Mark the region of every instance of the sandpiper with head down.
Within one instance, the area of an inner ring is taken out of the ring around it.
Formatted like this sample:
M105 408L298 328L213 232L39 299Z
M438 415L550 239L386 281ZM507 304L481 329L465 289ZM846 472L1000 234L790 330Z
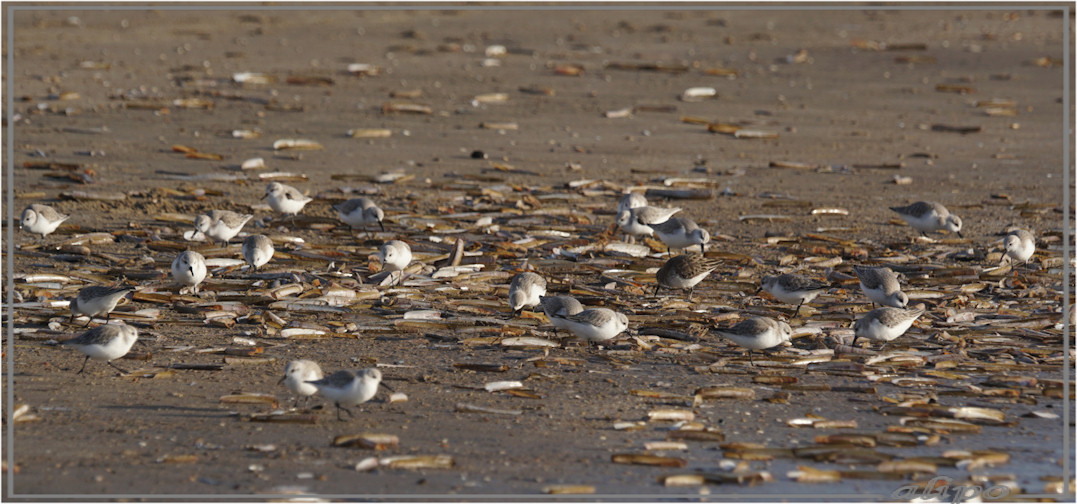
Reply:
M1008 233L1004 239L1005 255L1011 262L1024 264L1027 269L1028 263L1036 249L1036 245L1034 235L1029 231L1022 229L1018 229Z
M365 227L376 223L384 232L385 228L383 223L384 215L383 210L376 205L374 201L369 198L363 197L351 199L333 206L333 209L336 210L341 221L353 228L360 227Z
M523 272L514 276L509 287L509 305L513 312L518 314L524 307L531 308L540 305L540 298L546 294L547 282L541 275L531 272Z
M568 323L564 318L568 316L577 314L583 311L584 307L578 300L571 296L540 296L540 302L544 313L555 328L555 334L557 329L568 330Z
M651 236L654 232L653 226L665 222L673 215L681 210L680 208L666 208L647 206L627 208L618 212L616 219L616 223L623 232L632 237L639 236Z
M609 340L620 334L628 328L628 320L625 314L605 308L591 308L575 314L560 317L563 321L564 327L578 337L589 342L600 342Z
M856 340L861 337L876 341L886 342L891 341L904 334L918 317L924 313L924 309L913 309L909 310L890 307L881 307L868 312L854 323L854 337L852 345L856 345Z
M939 203L935 202L920 201L903 207L889 207L912 227L920 232L923 237L926 233L941 230L946 230L956 233L959 237L963 237L961 234L962 222L959 217L950 213L946 207Z
M780 302L798 305L792 317L797 316L803 304L811 301L827 289L828 285L801 275L789 273L779 275L763 276L758 292L764 289Z
M88 315L87 327L94 317L105 313L107 324L111 313L122 299L129 293L134 291L134 287L123 286L119 287L97 286L89 286L80 290L76 298L70 302L71 321L82 315Z
M391 390L393 389L382 383L382 372L374 367L369 369L341 370L321 379L305 381L307 383L315 386L322 395L333 401L337 409L337 419L342 421L341 411L347 412L349 416L354 418L354 414L345 406L355 406L369 401L376 394L379 384Z
M771 348L791 340L792 330L788 323L765 317L751 317L725 329L714 329L713 331L741 346L748 349L750 363L754 366L754 362L752 358L752 350L761 350Z
M705 244L710 241L710 234L690 219L681 217L674 217L662 223L651 226L655 234L667 247L667 254L671 253L671 249L681 249L699 245L701 254L705 253Z
M268 263L273 256L275 251L272 241L266 235L257 234L248 236L244 241L241 249L244 260L251 266L251 270L256 272L258 268Z
M889 267L876 267L854 266L854 271L859 279L860 286L867 297L875 304L900 308L905 308L909 300L907 295L902 290L897 276Z
M407 243L399 240L392 240L382 245L378 255L382 265L382 271L397 271L405 269L410 263L412 259L412 255L410 247Z
M624 192L618 204L616 215L619 215L622 211L630 209L648 206L648 202L644 194L637 192Z
M656 296L660 287L672 289L682 289L688 291L688 297L690 298L694 287L698 284L720 265L717 260L708 259L699 254L689 253L676 256L668 260L656 273L656 283L655 294Z

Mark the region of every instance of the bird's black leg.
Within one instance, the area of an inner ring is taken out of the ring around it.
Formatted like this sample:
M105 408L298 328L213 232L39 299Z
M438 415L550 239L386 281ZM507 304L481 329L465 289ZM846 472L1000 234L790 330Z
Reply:
M78 375L83 373L85 369L87 363L90 358L87 354L82 367L76 374Z
M130 373L122 368L121 368L110 361L107 361L107 364L123 373L125 375Z
M797 317L799 313L800 308L804 305L803 300L797 307L794 313L793 317Z
M347 412L350 418L354 418L353 412L344 407L338 402L335 403L337 410L337 415L338 421L344 421L340 414L341 411Z
M752 350L750 349L749 348L748 353L749 358L751 366L755 366L754 363L754 361L752 357Z
M656 297L658 293L660 287L657 283L654 291L654 295L653 293L652 297Z

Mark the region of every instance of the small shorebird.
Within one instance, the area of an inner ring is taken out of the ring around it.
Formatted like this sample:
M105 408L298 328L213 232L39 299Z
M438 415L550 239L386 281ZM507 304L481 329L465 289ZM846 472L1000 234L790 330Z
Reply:
M354 414L344 406L350 405L355 406L368 401L376 394L379 385L383 386L390 390L391 388L382 383L382 372L375 368L357 370L340 370L322 379L306 381L306 383L313 385L326 397L334 402L337 409L337 419L342 422L341 411L347 412L350 417L354 418Z
M337 211L339 219L352 228L363 227L376 223L384 232L385 228L383 223L384 215L383 210L377 206L373 200L365 197L351 199L333 206L332 208Z
M854 323L854 338L852 343L855 347L857 339L863 337L871 340L885 342L892 341L906 332L917 318L924 313L924 309L917 309L909 310L890 307L881 307L868 312Z
M624 314L605 308L590 308L574 314L561 317L556 317L563 320L564 327L576 336L589 342L600 342L612 339L628 328L628 319Z
M296 396L294 406L298 405L299 396L304 399L304 405L308 399L319 390L316 386L308 382L320 380L323 378L323 373L319 365L315 361L303 359L290 361L286 366L284 374L278 383L284 383L287 388Z
M86 355L82 367L77 374L82 374L89 359L104 360L109 365L125 374L128 372L110 362L127 354L138 338L137 330L134 326L106 324L94 328L72 339L65 340L60 344L74 347Z
M620 215L622 211L630 209L648 206L647 198L642 194L638 192L625 192L618 204L616 215Z
M688 291L688 297L691 298L693 288L718 267L718 260L704 258L701 254L690 253L676 256L668 260L656 273L656 283L655 294L656 296L660 287L672 289L683 289Z
M752 357L752 350L762 350L777 346L784 342L789 341L792 334L792 329L787 323L764 317L750 317L726 329L713 329L713 331L741 346L747 348L750 362L754 367L754 361Z
M211 210L205 214L199 215L196 219L195 224L195 228L206 236L214 240L221 242L224 246L228 246L228 241L239 233L243 227L254 215L248 214L240 214L235 212L224 210Z
M117 305L129 292L133 292L135 288L126 286L119 287L97 286L89 286L80 290L76 298L70 302L71 319L72 323L77 316L88 315L87 327L94 316L105 314L107 324L111 313Z
M248 236L244 241L242 245L242 254L244 259L251 267L251 271L256 272L260 266L267 264L273 256L275 252L272 241L265 235L258 234Z
M567 322L564 317L577 314L584 310L583 305L573 297L569 296L540 296L540 303L543 309L544 313L555 328L555 334L557 329L569 331Z
M293 217L296 215L313 199L305 195L294 187L276 182L271 182L267 185L265 194L261 199L266 199L270 207L275 211Z
M1035 239L1032 233L1023 229L1020 229L1009 232L1004 239L1005 255L1013 262L1020 262L1024 264L1027 270L1029 261L1036 249Z
M171 271L172 275L177 282L189 288L192 293L198 293L199 285L207 275L207 270L204 256L197 252L188 250L181 253L173 260L171 267Z
M65 221L70 218L70 215L62 214L58 212L50 206L42 204L33 203L27 206L23 211L20 218L19 227L32 233L40 234L41 238L40 242L44 242L45 236L53 232Z
M616 222L618 226L623 232L632 237L641 236L649 236L653 235L655 226L669 220L671 216L682 210L679 208L667 208L647 206L627 208L618 212Z
M399 240L392 240L383 244L379 251L379 258L382 264L382 271L395 271L405 269L410 263L412 259L412 255L410 247L407 243Z
M790 273L763 277L758 291L766 290L780 302L790 304L796 304L797 307L793 317L797 316L802 305L811 301L827 289L828 285L804 276Z
M862 290L873 303L898 308L905 308L908 303L908 297L902 290L897 276L889 267L880 267L876 268L859 266L854 266L854 271L859 279Z
M540 304L540 298L546 294L547 281L541 276L532 272L522 272L513 277L509 289L509 304L514 313L518 314L524 307L532 308Z
M902 207L889 207L912 227L921 232L921 235L926 236L926 233L944 229L956 233L959 237L963 237L960 232L962 227L962 221L958 216L951 214L945 206L936 202L921 201Z
M704 254L704 245L710 241L710 236L708 232L700 227L693 221L687 218L675 217L652 227L656 236L667 246L667 255L673 249L682 249L698 244L700 248L700 254Z

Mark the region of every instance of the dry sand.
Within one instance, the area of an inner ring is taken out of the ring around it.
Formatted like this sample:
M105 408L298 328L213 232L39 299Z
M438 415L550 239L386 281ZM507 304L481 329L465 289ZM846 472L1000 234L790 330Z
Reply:
M114 279L128 267L166 272L174 251L147 248L135 232L148 229L177 242L187 226L153 220L165 212L194 215L211 207L250 211L264 192L264 183L173 179L165 173L239 175L233 167L248 158L263 157L270 169L304 174L309 180L292 184L316 197L291 235L353 253L343 258L361 271L381 241L400 234L429 256L439 251L405 215L470 211L458 186L471 181L509 193L489 208L513 208L526 192L580 194L563 186L570 180L599 179L625 186L649 184L661 176L709 179L716 198L668 202L718 236L710 250L749 255L764 266L726 263L720 275L753 283L791 251L766 243L765 234L803 236L829 226L856 228L835 235L887 256L937 247L939 264L980 267L1008 224L1034 229L1048 258L1061 256L1063 145L1063 18L1045 11L849 10L838 10L497 10L52 10L5 12L15 26L14 46L5 46L5 92L13 83L15 107L4 111L5 140L13 134L15 209L41 200L74 217L46 242L52 246L85 231L121 232L133 238L91 247L142 265L120 267L99 256L67 263L26 233L16 233L16 273L90 271ZM660 453L687 461L683 469L610 463L613 453L644 453L644 442L665 439L670 424L650 423L639 431L614 430L614 422L644 420L651 409L691 407L681 399L654 399L631 394L642 389L689 397L698 386L753 387L756 399L707 401L695 409L698 421L722 431L727 442L752 442L775 448L812 445L819 434L877 433L899 425L899 416L878 414L890 399L926 390L871 382L857 371L858 355L844 374L803 367L750 368L740 351L713 337L701 338L698 349L594 350L569 344L548 354L575 362L535 367L544 350L456 343L451 331L373 332L355 339L285 340L248 323L221 330L167 304L132 303L121 309L159 308L163 322L141 326L152 361L117 360L125 368L223 362L223 356L192 350L236 346L232 338L251 333L272 363L226 365L222 371L177 370L168 378L132 380L95 361L78 377L81 354L49 343L79 333L73 325L51 333L46 323L66 317L67 309L17 311L14 326L23 329L3 363L13 376L15 404L28 404L39 421L4 425L4 462L14 453L14 494L266 494L294 492L360 496L540 495L548 485L579 484L616 498L752 494L768 497L883 496L929 473L899 480L855 479L816 485L796 483L786 475L800 464L827 470L874 469L875 464L846 464L790 458L745 462L750 472L770 471L773 482L666 487L657 478L672 474L721 471L730 452L711 442L688 441L689 450ZM1044 379L1060 379L1062 340L1019 339L1014 348L1040 350L1037 362L1002 372L1041 379L1017 398L947 393L982 385L997 371L955 369L966 378L937 377L941 404L997 408L1009 426L984 426L979 434L943 434L936 445L875 448L901 458L987 448L1011 454L1008 464L982 469L938 468L956 481L987 474L992 483L1012 479L1026 493L1039 493L1063 471L1062 420L1021 417L1032 411L1062 412L1062 400L1042 395ZM218 398L236 391L270 393L291 404L277 380L286 360L312 357L329 370L382 363L389 382L408 402L367 402L353 423L337 422L329 405L313 425L248 422L246 416L271 410L263 405L222 404ZM398 435L401 445L383 455L450 455L456 463L451 469L354 471L354 464L375 452L329 446L334 436L367 431ZM326 232L338 188L375 188L389 215L389 233L358 241L342 227ZM939 200L964 219L964 240L925 245L886 208L919 200ZM547 206L570 206L594 223L575 222L596 235L613 221L615 190L586 198L544 201ZM762 372L799 377L799 385L877 387L877 394L793 390L785 403L767 401L780 387L751 382ZM988 290L979 299L1020 291L1047 313L1060 311L1060 277L1044 273L1030 277L1040 289ZM386 294L382 304L363 313L398 318L409 309L453 307ZM66 171L24 168L41 162L74 163L93 170L94 184L83 185L49 175ZM778 139L754 140L713 133L685 116L775 133ZM810 414L859 422L856 429L796 429L785 420ZM471 389L496 380L522 380L541 400ZM743 307L748 295L721 295L704 284L695 294L711 305ZM120 202L70 201L59 195L76 190L127 194ZM274 152L271 144L281 138L312 138L323 150ZM432 115L382 113L385 102L414 102L431 107ZM458 402L524 411L517 416L456 412ZM268 73L276 83L242 86L230 82L234 72ZM289 321L349 321L351 315L281 312ZM376 186L361 177L402 169L414 179ZM713 86L719 97L697 103L677 100L683 90ZM854 282L816 308L849 300L867 308ZM612 305L625 307L654 302L630 292L610 291ZM452 366L466 361L510 366L505 373L477 373ZM345 134L356 128L387 128L389 138L356 139ZM344 71L349 63L372 63L381 74L360 78ZM224 156L218 161L185 158L173 144ZM807 206L770 206L767 191L811 203ZM684 72L618 69L616 63L661 64ZM929 365L890 369L901 376L931 377ZM169 195L156 188L208 191L201 199ZM990 115L976 102L994 99L1013 103ZM954 264L949 252L979 250L979 259ZM792 218L773 222L738 219L752 214L783 214ZM286 83L302 76L332 79L330 86ZM494 44L509 50L486 67L484 51ZM507 93L506 103L472 103L485 93ZM185 108L172 100L207 99L213 108ZM810 215L820 207L844 207L849 216ZM729 359L726 372L704 373L696 368ZM971 134L936 131L934 125L980 128ZM814 169L771 168L771 162L809 163ZM258 139L231 138L237 128L261 131ZM19 285L26 303L48 293ZM518 240L524 233L514 230L484 243ZM608 281L592 273L586 286L600 291ZM557 66L582 66L579 76L559 75ZM927 340L942 329L927 326L912 332ZM797 345L822 349L822 339L805 338ZM736 70L735 78L706 74L716 68ZM598 263L601 269L632 263L622 258ZM487 268L514 270L524 255L518 259ZM553 95L525 93L520 88L552 89ZM504 121L519 129L480 128ZM753 301L782 315L784 306ZM628 118L604 115L635 107ZM892 184L893 176L912 177L908 185ZM691 316L682 302L673 318ZM521 172L490 170L498 162ZM421 97L392 98L415 89ZM168 285L164 276L143 285Z

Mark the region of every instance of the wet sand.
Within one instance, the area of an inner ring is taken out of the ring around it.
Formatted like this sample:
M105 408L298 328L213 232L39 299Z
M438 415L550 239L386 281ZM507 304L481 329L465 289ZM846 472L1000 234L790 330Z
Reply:
M267 276L312 266L319 276L298 276L314 297L328 279L368 296L340 313L270 309L291 324L316 324L352 337L289 340L268 322L216 327L202 322L219 293L255 295L266 288L236 269L209 280L201 300L179 297L168 303L128 302L114 316L139 326L149 361L119 359L121 368L158 370L159 378L126 378L99 361L76 377L83 356L53 343L80 333L62 308L16 310L14 355L4 355L17 405L26 404L38 420L4 424L4 461L13 452L17 495L186 495L306 493L385 497L540 496L553 485L578 485L613 498L748 495L769 499L880 498L931 473L808 484L788 476L801 465L823 470L877 470L880 455L903 460L980 450L1009 454L1009 460L994 467L938 466L938 475L990 485L1012 480L1024 493L1039 494L1062 472L1064 428L1061 418L1027 417L1035 412L1063 414L1055 380L1061 379L1062 234L1062 18L1044 11L792 11L464 10L431 12L369 9L330 11L16 11L14 57L15 109L5 111L5 135L15 135L14 209L42 201L73 217L38 248L37 237L16 231L15 272L75 276L58 290L14 281L24 303L69 298L91 279L159 271L137 282L142 290L174 294L167 268L190 225L159 218L223 207L256 215L244 231L303 238L302 250L334 259L302 259L293 243L265 269ZM839 274L864 261L904 267L930 314L904 338L874 351L920 352L921 361L865 364L870 355L838 354L826 363L795 363L835 344L830 335L870 308L855 282L840 284L791 324L825 326L752 367L741 350L702 329L733 324L730 312L789 317L791 308L751 294L760 276L804 262L811 277L827 275L815 262L835 258ZM723 260L718 271L694 291L694 303L675 291L652 298L653 276L617 272L659 267L664 257L638 259L599 250L570 258L559 251L606 240L622 187L661 187L663 178L689 179L712 198L653 202L678 207L714 235L707 254ZM540 315L513 319L504 301L506 285L525 258L550 280L550 289L628 313L634 329L663 326L688 334L687 341L643 336L598 350L568 339L556 349L506 347L501 339L525 335L558 340ZM273 411L270 405L221 403L220 397L240 392L272 394L288 407L292 399L278 381L287 360L313 358L326 370L381 365L389 384L409 399L389 405L385 395L361 406L354 422L336 422L332 406L316 399L315 424L251 422L249 416ZM816 436L902 430L902 415L886 409L931 394L946 407L984 407L1003 413L1003 425L976 423L979 433L913 432L914 446L878 445L833 461L746 451L725 443L754 443L777 450L817 445ZM424 271L396 289L355 284L383 240L404 238L427 265L448 252L454 237L463 238L487 271L507 272L471 286L468 279L423 280ZM936 235L924 242L887 208L922 200L940 201L964 219L963 238ZM984 276L1006 227L1034 229L1041 249L1024 278ZM674 437L672 422L648 421L637 430L614 428L664 408L693 411L699 426L721 432L725 441L686 441L687 450L647 451L644 443ZM300 173L306 180L286 182L315 197L294 225L271 217L261 198L268 172ZM364 191L383 203L388 231L369 238L340 225L330 205ZM400 455L451 455L452 468L354 470L363 458ZM384 452L330 446L336 436L363 432L396 434L400 445ZM89 231L116 237L80 258L55 247ZM754 399L691 401L695 390L713 385L753 389ZM612 463L613 454L667 455L684 461L680 468ZM786 421L811 416L857 422L852 429L793 428ZM728 482L676 488L659 480L675 474L708 474ZM1033 320L1020 328L995 319L962 325L947 319L968 312ZM485 383L519 379L533 398L484 391ZM441 326L402 322L405 312L436 309L446 317ZM920 274L922 265L976 270L966 281ZM778 136L751 140L708 131L709 122ZM315 140L321 150L274 151L272 143L285 137ZM73 190L124 194L122 201L74 201L61 196ZM237 336L263 350L251 360L210 351L243 347ZM677 98L692 87L714 87L718 97L692 103ZM208 257L239 258L237 239L229 250L194 242ZM386 113L388 103L423 104L431 114ZM236 85L237 72L265 73L276 82ZM437 220L466 212L487 213L499 230L474 228L478 215ZM460 403L521 412L515 415L460 412ZM413 178L378 184L367 177L401 170ZM352 129L388 129L387 138L350 138ZM175 145L222 156L220 160L187 158ZM453 364L505 365L505 372L477 372ZM759 384L759 376L793 376L793 385ZM997 376L1035 377L1036 383L997 385ZM353 62L374 65L378 75L349 75ZM241 161L263 157L268 169L242 172ZM222 364L221 370L168 369L175 364ZM580 240L535 233L546 228L580 234ZM476 96L504 92L504 103L479 103ZM137 319L138 309L159 309L156 322ZM258 130L257 139L233 138L233 130ZM64 178L73 172L93 178L89 185ZM981 281L981 290L962 294L960 286ZM505 46L507 55L484 54L493 45ZM847 215L811 212L823 208L843 208ZM482 321L454 326L450 319L469 317Z

